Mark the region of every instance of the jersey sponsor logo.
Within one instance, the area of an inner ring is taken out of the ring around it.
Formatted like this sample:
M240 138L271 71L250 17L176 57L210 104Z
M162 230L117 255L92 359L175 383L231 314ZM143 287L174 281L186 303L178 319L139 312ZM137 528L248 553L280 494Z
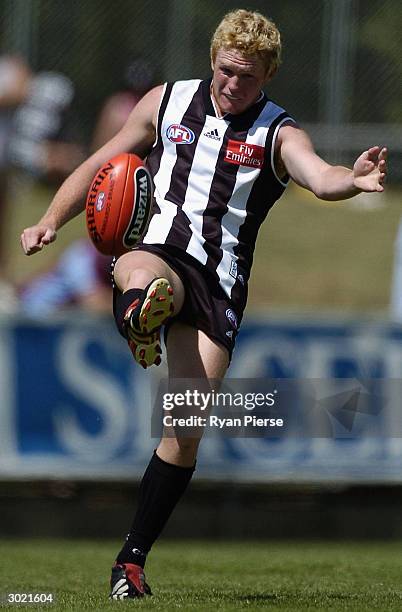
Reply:
M226 332L226 336L227 336L231 339L233 338L233 334L234 334L233 330L228 331Z
M195 135L193 131L185 126L181 124L170 124L166 131L166 135L168 140L176 144L191 144L195 139Z
M229 308L227 309L226 310L226 316L229 321L234 329L237 329L237 317L234 311L230 308Z
M221 138L217 129L216 128L208 132L204 133L204 136L219 141L221 140Z
M245 142L237 141L229 139L226 150L224 161L233 164L258 168L262 168L264 161L264 153L265 149L262 146Z

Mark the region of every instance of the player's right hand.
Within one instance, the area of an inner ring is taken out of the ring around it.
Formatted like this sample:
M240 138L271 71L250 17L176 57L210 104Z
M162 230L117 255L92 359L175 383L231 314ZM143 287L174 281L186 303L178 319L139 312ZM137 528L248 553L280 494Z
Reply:
M55 230L50 227L42 225L37 225L24 229L21 235L21 245L26 255L31 255L42 250L44 246L49 244L55 240L57 235Z

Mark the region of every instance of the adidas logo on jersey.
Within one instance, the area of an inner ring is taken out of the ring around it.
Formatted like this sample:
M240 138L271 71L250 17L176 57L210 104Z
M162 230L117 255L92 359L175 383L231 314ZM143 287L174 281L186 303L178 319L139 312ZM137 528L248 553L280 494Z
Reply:
M211 132L204 133L204 136L216 140L221 140L221 137L220 137L217 129L216 128L210 131Z

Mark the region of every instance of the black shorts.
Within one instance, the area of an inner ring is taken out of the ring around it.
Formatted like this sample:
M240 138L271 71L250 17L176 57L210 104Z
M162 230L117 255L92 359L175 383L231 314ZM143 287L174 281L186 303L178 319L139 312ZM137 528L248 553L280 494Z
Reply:
M165 344L170 326L176 321L183 322L204 332L207 336L221 344L228 350L230 360L232 355L247 299L247 283L242 284L237 280L232 293L234 297L230 299L219 285L217 281L201 263L184 251L168 245L141 244L133 249L152 253L164 260L172 270L176 272L183 283L185 291L184 303L179 313L170 319L165 327Z

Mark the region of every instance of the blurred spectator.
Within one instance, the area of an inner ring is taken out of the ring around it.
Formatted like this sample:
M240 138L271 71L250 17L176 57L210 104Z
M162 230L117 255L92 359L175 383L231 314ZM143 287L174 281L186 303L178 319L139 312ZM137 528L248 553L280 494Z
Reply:
M38 212L39 207L46 208L49 197L45 190L53 190L82 162L86 154L84 147L79 142L78 133L78 122L73 106L75 95L75 87L71 80L63 74L53 71L41 71L36 73L30 73L27 80L25 97L13 116L10 128L6 154L10 179L9 190L9 201L13 204L9 208L9 225L14 231L13 242L15 242L22 226L26 223L22 215L30 218L32 211L28 209L29 205ZM20 271L18 259L13 257L7 264L10 277L17 278L23 276ZM13 248L8 237L7 242L10 252Z
M22 58L18 56L5 55L0 57L0 169L3 170L6 164L6 146L11 128L13 115L16 109L26 98L31 77L30 69Z
M92 150L96 150L109 140L122 128L131 112L140 99L151 89L154 83L154 76L155 72L151 65L144 59L139 58L129 63L126 68L123 75L121 87L119 91L111 95L105 102L100 113L95 127L92 145Z
M59 183L67 176L83 161L85 154L83 147L79 144L71 133L71 107L75 92L74 86L71 80L63 74L56 72L40 72L31 78L25 100L16 113L14 118L8 153L10 163L15 167L40 180Z
M14 311L16 304L14 292L5 275L5 261L4 234L8 189L9 176L7 154L7 148L12 127L14 114L19 106L26 98L31 77L30 70L23 58L13 55L2 55L0 59L0 312Z
M74 241L64 252L52 270L39 276L23 287L20 293L21 310L30 316L43 317L53 313L59 313L61 309L65 309L74 306L97 312L110 314L112 306L112 292L110 278L110 266L112 258L99 253L87 239Z

